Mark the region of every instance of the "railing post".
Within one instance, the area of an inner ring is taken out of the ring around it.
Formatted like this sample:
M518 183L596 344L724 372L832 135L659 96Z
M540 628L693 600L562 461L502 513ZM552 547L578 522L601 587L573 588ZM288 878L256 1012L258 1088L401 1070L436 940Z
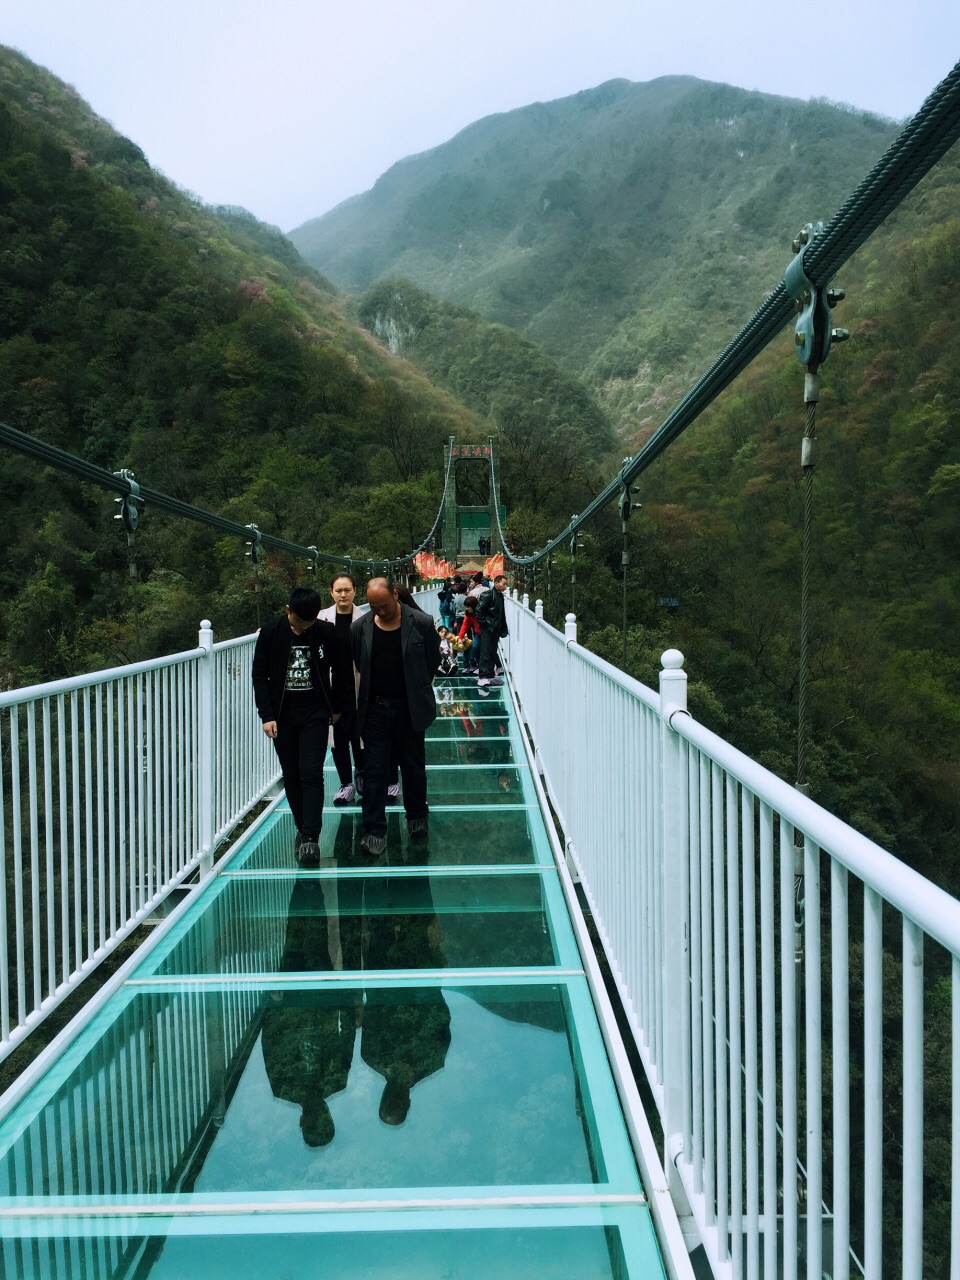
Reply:
M214 808L214 784L216 764L214 757L214 683L213 632L210 620L202 620L199 633L199 646L204 652L199 664L198 687L198 779L199 835L201 856L200 869L201 876L208 874L213 868Z
M535 603L535 617L542 620L544 615L544 608L542 599L538 599Z
M686 1200L675 1161L686 1145L684 1095L688 1075L689 1033L685 1026L690 1001L686 986L689 963L689 849L685 765L682 742L672 724L674 717L687 714L687 674L682 670L683 654L672 648L661 656L660 691L662 786L660 851L663 889L663 953L659 959L663 1023L664 1141L664 1167L668 1174L670 1190L679 1213Z
M529 609L529 597L528 593L524 593L522 597L522 604L524 609L527 610Z
M566 644L575 643L577 640L577 622L575 613L568 613L565 618L565 622L564 635Z

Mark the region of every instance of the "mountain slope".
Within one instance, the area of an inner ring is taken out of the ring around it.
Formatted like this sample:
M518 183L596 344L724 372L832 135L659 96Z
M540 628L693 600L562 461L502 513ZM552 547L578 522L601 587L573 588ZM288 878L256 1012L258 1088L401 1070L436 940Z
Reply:
M671 375L687 375L724 343L782 274L791 239L803 221L829 216L898 131L891 122L821 103L806 103L683 77L667 77L641 85L618 79L571 97L480 120L435 150L403 160L382 176L371 190L288 234L304 256L343 288L361 290L387 275L403 275L433 293L518 329L604 392L610 406L627 413Z
M347 316L323 278L302 263L290 243L235 209L223 221L150 169L134 144L116 135L67 87L11 50L0 53L0 420L112 470L132 466L139 482L294 542L357 556L400 554L428 532L439 502L442 445L451 433L479 435L486 425L405 362L395 359ZM276 608L300 568L283 556L269 561L258 578L235 539L218 544L212 531L147 509L137 535L138 588L129 586L125 543L110 496L5 452L0 494L9 529L0 574L0 684L12 685L191 646L200 617L213 617L219 634L253 629L259 607Z
M609 466L614 437L607 419L585 387L541 350L506 326L491 324L472 312L438 300L406 281L389 279L376 286L360 298L355 309L362 324L392 350L409 358L435 382L492 423L500 443L500 495L512 513L520 504L548 521L564 524L571 504L579 505L603 463Z

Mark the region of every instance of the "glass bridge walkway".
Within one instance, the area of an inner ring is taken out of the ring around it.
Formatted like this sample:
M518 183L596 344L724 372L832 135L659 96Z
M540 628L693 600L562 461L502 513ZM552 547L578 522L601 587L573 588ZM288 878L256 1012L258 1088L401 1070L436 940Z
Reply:
M428 734L430 833L428 843L408 843L401 807L391 810L387 852L374 866L361 859L359 809L326 809L319 870L296 871L291 816L283 803L267 811L219 866L219 873L158 929L150 950L0 1126L0 1275L13 1278L203 1280L338 1280L349 1277L594 1280L665 1274L508 690L481 699L474 681L438 681L441 714Z

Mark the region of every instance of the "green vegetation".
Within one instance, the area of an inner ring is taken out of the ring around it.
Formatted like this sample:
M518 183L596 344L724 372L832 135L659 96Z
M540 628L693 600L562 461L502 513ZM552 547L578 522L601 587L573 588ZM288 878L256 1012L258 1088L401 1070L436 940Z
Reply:
M218 218L150 169L138 149L117 135L65 86L8 49L0 59L0 420L110 469L132 467L141 483L287 539L357 556L401 552L427 533L439 502L441 444L451 433L482 434L476 418L408 365L393 359L344 315L327 280L301 262L288 240L236 209ZM8 454L0 479L7 531L0 577L0 682L8 687L192 646L200 617L213 616L221 636L247 631L258 621L253 575L240 544L148 510L137 537L138 588L129 586L126 544L109 495ZM277 607L298 567L282 556L268 561L260 576L259 604Z
M792 237L805 221L830 216L898 132L894 123L822 102L802 102L682 77L668 77L640 85L619 79L559 101L538 104L478 121L435 150L406 159L383 175L369 192L289 233L304 256L346 289L358 292L395 275L526 335L587 382L626 429L654 417L663 397L673 398L696 377L782 275Z
M960 463L960 219L939 220L943 210L958 208L960 153L955 149L842 274L849 295L837 320L853 329L851 342L835 349L824 368L815 487L812 652L813 794L821 803L954 893L960 893L960 865L953 852L960 827L960 672L956 637L960 622L957 503ZM660 652L675 645L687 654L693 714L789 781L795 776L801 504L799 450L803 430L802 373L788 332L642 477L638 489L644 508L631 520L627 669L647 684L656 684ZM591 648L619 665L622 660L619 524L612 509L588 532L578 568L581 626ZM556 620L569 608L568 561L553 565L550 610ZM657 602L678 599L675 613Z
M607 419L585 388L538 348L503 325L491 324L473 313L432 298L405 280L391 280L374 287L359 300L356 311L362 324L394 350L415 362L430 378L492 424L500 446L500 490L514 525L527 523L536 513L548 522L564 524L613 449L613 434Z
M132 467L141 482L276 535L354 557L404 553L429 527L438 506L442 442L499 433L510 542L522 554L539 548L647 435L782 273L789 237L805 219L827 216L893 136L890 123L822 103L802 104L677 77L639 86L623 82L476 124L441 149L393 168L370 193L294 236L337 281L368 292L350 303L285 238L238 208L206 209L169 182L65 86L9 49L0 53L0 419L109 468ZM955 894L960 892L960 657L960 526L960 154L955 149L842 273L849 297L838 319L855 335L825 365L816 472L811 777L814 798ZM626 670L653 685L664 648L686 653L693 714L784 778L793 779L797 682L802 374L786 334L640 480L643 509L630 520ZM256 580L237 543L148 510L137 537L138 586L130 587L126 546L109 496L10 453L0 474L7 542L0 572L0 684L9 687L193 646L200 617L213 616L220 636L246 631L279 604L299 566L272 556ZM588 530L577 564L580 637L610 662L622 662L619 525L611 508ZM943 1103L949 994L939 955L930 954L927 1053L931 1113ZM523 582L557 623L571 606L569 558L558 556ZM928 1201L938 1215L949 1154L939 1136L927 1142ZM944 1275L946 1227L930 1236L924 1274ZM897 1100L890 1084L887 1167L897 1167ZM886 1007L898 1005L899 957L885 956ZM886 1063L896 1081L899 1025L891 1016ZM854 1024L861 1018L860 957L852 953ZM886 1246L896 1256L896 1212L890 1209Z
M815 497L812 780L815 798L952 891L960 892L960 866L950 852L960 827L958 729L960 722L956 497L960 490L957 279L960 164L956 151L948 156L842 272L849 298L836 318L855 334L825 365ZM510 276L531 312L512 318L533 333L549 275L571 330L581 314L567 303L559 244L605 245L606 223L633 237L633 271L661 271L664 290L608 328L584 375L619 418L623 453L634 452L759 299L743 295L718 212L725 199L738 236L752 236L767 288L780 277L786 257L780 231L838 203L893 134L889 123L821 103L795 103L687 80L668 80L642 87L619 82L571 99L482 121L442 148L393 168L365 198L337 211L308 229L346 254L352 237L389 247L393 219L416 198L432 219L426 227L403 215L404 270L433 262L444 202L431 183L478 165L490 178L473 216L474 250L449 260L443 293L470 294L489 315L494 276L500 298L513 235L485 218L496 191L505 200L521 169L542 186L541 207L523 235L554 255L531 275ZM799 440L803 430L802 371L785 334L641 480L642 512L631 521L627 669L654 684L662 650L675 645L688 654L694 713L789 781L795 776L800 538ZM541 353L451 303L438 302L408 282L392 279L371 287L356 303L361 322L503 430L502 404L513 380L537 443L549 439L549 420L530 387L557 386L585 474L563 460L577 484L559 487L557 505L523 496L537 481L520 457L507 532L521 554L539 548L613 469L607 433L595 430L583 384L547 381ZM578 562L580 635L610 661L622 662L619 524L611 507L589 530ZM640 103L650 125L632 142L657 193L642 237L617 194L621 187L567 163L574 148L595 156L620 115L634 122ZM548 614L558 623L570 607L569 560L557 556L550 577ZM750 180L727 181L730 153L716 141L730 130L750 158ZM543 567L524 584L539 596L549 595ZM573 289L582 307L589 294L583 283ZM457 218L470 206L461 187Z

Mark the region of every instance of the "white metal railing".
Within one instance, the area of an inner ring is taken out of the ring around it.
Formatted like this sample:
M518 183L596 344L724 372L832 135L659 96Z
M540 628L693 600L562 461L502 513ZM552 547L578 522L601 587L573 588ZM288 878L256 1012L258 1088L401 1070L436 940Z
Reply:
M254 637L214 644L210 623L203 622L196 650L165 658L0 694L0 951L0 1061L175 888L196 871L210 870L215 845L280 776L269 742L249 729L256 721L250 674Z
M665 653L659 695L578 646L573 615L562 636L514 596L509 605L506 660L545 783L598 929L664 1126L666 1165L677 1204L688 1203L716 1276L797 1277L960 1275L960 903L696 722L687 714L682 654Z
M125 1197L142 1203L144 1197L192 1192L209 1143L220 1129L230 1099L271 1007L259 987L235 985L212 992L201 987L142 991L107 1028L92 1053L96 1100L91 1104L91 1078L78 1072L52 1085L45 1105L34 1110L0 1170L0 1195L35 1205L52 1199ZM93 1234L52 1231L37 1238L8 1227L0 1240L0 1275L26 1280L82 1275L97 1280L133 1274L150 1237L122 1218L116 1230Z

